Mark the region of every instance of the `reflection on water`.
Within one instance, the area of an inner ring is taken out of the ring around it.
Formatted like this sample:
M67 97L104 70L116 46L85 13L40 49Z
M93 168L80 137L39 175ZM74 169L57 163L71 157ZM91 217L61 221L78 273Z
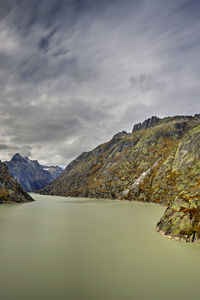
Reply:
M60 203L67 204L74 204L72 205L80 204L84 205L87 204L91 204L92 202L93 206L95 204L101 205L103 201L104 206L105 205L108 204L114 201L117 202L121 200L112 200L106 199L106 202L105 199L94 199L80 198L82 199L76 198L69 198L66 200L61 199L60 202Z
M34 195L36 202L28 204L8 205L0 206L0 300L7 300L90 300L125 300L150 299L154 300L161 299L197 299L199 294L198 285L200 274L200 269L198 263L200 259L200 244L189 244L177 242L166 239L155 233L154 228L165 208L155 205L134 202L69 198Z

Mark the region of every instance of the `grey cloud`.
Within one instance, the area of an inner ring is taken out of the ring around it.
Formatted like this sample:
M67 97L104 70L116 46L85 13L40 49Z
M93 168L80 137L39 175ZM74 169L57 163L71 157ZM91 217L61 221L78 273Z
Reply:
M16 146L17 147L13 147L9 145L5 144L0 144L0 150L11 150L12 148L16 151L20 149L20 148Z
M163 79L160 75L159 77L158 71L156 75L155 75L152 73L143 73L133 76L132 75L129 79L131 86L131 88L138 89L145 92L146 91L150 91L156 89L162 89L164 84Z
M60 56L65 55L69 53L69 50L65 49L58 49L55 53L51 54L56 57L56 56Z
M46 51L44 50L48 50L50 43L51 40L58 29L59 28L56 28L51 31L51 32L44 36L40 38L38 45L40 49Z
M54 0L6 1L2 0L0 12L0 110L1 116L0 123L2 134L0 142L0 157L6 157L16 152L28 153L33 159L39 159L42 163L67 165L65 164L82 152L87 151L110 138L118 131L132 129L133 124L153 115L163 116L177 114L198 114L200 89L198 80L200 73L199 52L200 30L199 1L179 0L172 1L158 0L101 0Z

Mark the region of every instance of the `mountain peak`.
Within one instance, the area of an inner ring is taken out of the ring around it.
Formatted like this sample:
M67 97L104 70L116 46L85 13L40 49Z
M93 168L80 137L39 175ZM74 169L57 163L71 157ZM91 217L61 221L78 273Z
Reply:
M11 161L14 162L20 162L24 161L24 158L18 153L17 153L12 157Z

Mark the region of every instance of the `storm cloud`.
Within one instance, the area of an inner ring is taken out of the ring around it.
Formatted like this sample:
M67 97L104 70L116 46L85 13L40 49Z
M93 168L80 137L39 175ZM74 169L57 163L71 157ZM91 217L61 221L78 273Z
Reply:
M44 164L58 164L64 166L83 151L87 151L111 138L116 132L123 130L131 131L133 124L153 115L161 117L170 115L199 113L200 77L200 2L192 0L114 0L107 1L87 0L29 0L0 1L0 125L1 129L0 152L0 160L7 160L16 152L28 155Z

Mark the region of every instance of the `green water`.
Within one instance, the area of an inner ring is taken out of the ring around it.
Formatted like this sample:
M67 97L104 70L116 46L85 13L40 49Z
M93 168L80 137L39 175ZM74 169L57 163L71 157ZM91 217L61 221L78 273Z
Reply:
M153 300L170 299L198 299L199 293L200 265L200 245L182 243L166 239L155 233L154 228L165 208L156 205L132 202L67 198L33 195L37 201L33 203L0 206L0 300L7 300L126 300L148 299Z

